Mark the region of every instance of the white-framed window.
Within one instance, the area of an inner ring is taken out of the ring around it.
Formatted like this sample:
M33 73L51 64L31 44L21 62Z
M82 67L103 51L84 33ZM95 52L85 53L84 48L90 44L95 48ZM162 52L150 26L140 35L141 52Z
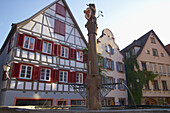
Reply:
M159 65L159 73L162 75L166 74L164 65L160 64Z
M122 72L123 72L123 64L119 62L118 65L119 71Z
M59 74L59 82L67 83L68 81L68 72L66 71L60 71Z
M81 84L83 84L83 73L76 73L76 83Z
M76 54L77 55L76 58L78 61L83 61L83 52L81 51L77 51Z
M45 81L50 81L51 71L51 70L46 68L42 68L41 71L41 75L40 80Z
M68 54L69 50L68 47L61 46L61 57L63 57L68 58Z
M152 71L154 73L158 73L156 64L154 63L150 63L150 71Z
M51 54L52 48L52 43L48 42L43 42L43 53Z
M34 50L34 46L35 40L36 39L26 36L24 38L24 48L27 49Z
M107 67L108 69L112 69L112 63L110 59L107 59Z
M20 78L23 79L31 79L32 75L32 66L25 65L21 65Z

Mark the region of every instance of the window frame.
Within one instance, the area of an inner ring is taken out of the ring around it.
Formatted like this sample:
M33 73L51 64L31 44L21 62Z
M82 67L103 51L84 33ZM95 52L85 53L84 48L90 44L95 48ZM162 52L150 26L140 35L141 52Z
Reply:
M43 40L42 52L47 54L51 54L52 52L52 48L53 46L52 42L44 41ZM48 53L49 49L48 51L49 47L49 44L51 44L50 53ZM46 48L45 46L46 50L47 51L44 51L44 43L46 43Z
M61 52L60 55L61 57L63 57L63 58L69 58L69 47L66 47L66 46L61 46ZM66 50L67 50L67 56L66 56ZM62 49L65 51L63 52ZM64 48L64 49L63 48ZM62 55L63 54L63 55Z
M28 80L32 79L33 67L33 66L21 64L20 68L20 72L19 77L21 79L28 79ZM28 71L28 67L31 67L30 78L25 77L27 76L27 71L28 73L27 69ZM22 71L22 67L25 66L25 70L24 77L21 77Z
M41 68L40 76L40 81L51 81L51 69L47 68ZM44 72L44 79L41 78L42 76L42 69L46 70ZM47 80L47 70L49 70L49 80Z
M118 63L119 72L123 72L123 63L119 62Z
M83 73L77 72L76 75L76 83L81 84L83 84Z
M153 56L157 56L158 58L158 50L153 48L152 50L153 54Z
M168 89L167 85L167 81L163 80L162 81L162 85L163 91L167 91Z
M107 58L106 59L107 62L106 63L107 69L112 69L112 60ZM110 68L109 65L108 64L110 64ZM109 62L111 63L108 63Z
M80 50L77 50L76 53L76 60L79 61L83 62L84 57L83 56L84 56L84 52ZM82 56L81 55L82 52ZM83 58L80 58L81 57Z
M34 38L30 36L24 35L23 48L28 50L34 50L35 48L35 38ZM33 39L34 40L33 44L33 48L31 49L30 49L30 45L31 41L29 40ZM26 36L28 39L28 47L25 47L26 41Z
M153 90L161 90L159 88L158 81L159 80L154 80L153 83Z
M59 71L59 81L60 83L68 83L68 71L63 71L63 70L61 70ZM64 73L62 74L62 77L61 76L60 74L61 74L61 72ZM66 75L66 79L65 79L65 75L64 74L67 73ZM61 78L62 78L62 81ZM65 81L65 80L67 80Z
M153 37L151 37L151 42L152 44L156 44L155 38Z
M122 84L120 84L120 90L125 90L125 86ZM125 83L125 80L120 78L119 77L120 83Z

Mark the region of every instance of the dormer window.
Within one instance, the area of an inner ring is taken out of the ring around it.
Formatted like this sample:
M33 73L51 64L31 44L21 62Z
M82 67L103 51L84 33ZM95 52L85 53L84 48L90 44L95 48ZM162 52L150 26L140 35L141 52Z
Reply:
M155 39L154 37L151 37L151 43L156 44Z

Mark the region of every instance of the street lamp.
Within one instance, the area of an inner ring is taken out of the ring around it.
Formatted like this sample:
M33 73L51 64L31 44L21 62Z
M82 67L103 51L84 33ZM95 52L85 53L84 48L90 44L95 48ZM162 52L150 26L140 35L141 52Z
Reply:
M3 69L5 73L7 79L9 79L9 75L10 65L3 65Z

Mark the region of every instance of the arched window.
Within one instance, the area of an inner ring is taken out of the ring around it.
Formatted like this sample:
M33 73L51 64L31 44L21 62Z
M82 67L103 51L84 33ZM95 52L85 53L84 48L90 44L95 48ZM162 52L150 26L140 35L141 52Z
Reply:
M112 53L112 48L109 44L107 47L107 51L108 53Z

